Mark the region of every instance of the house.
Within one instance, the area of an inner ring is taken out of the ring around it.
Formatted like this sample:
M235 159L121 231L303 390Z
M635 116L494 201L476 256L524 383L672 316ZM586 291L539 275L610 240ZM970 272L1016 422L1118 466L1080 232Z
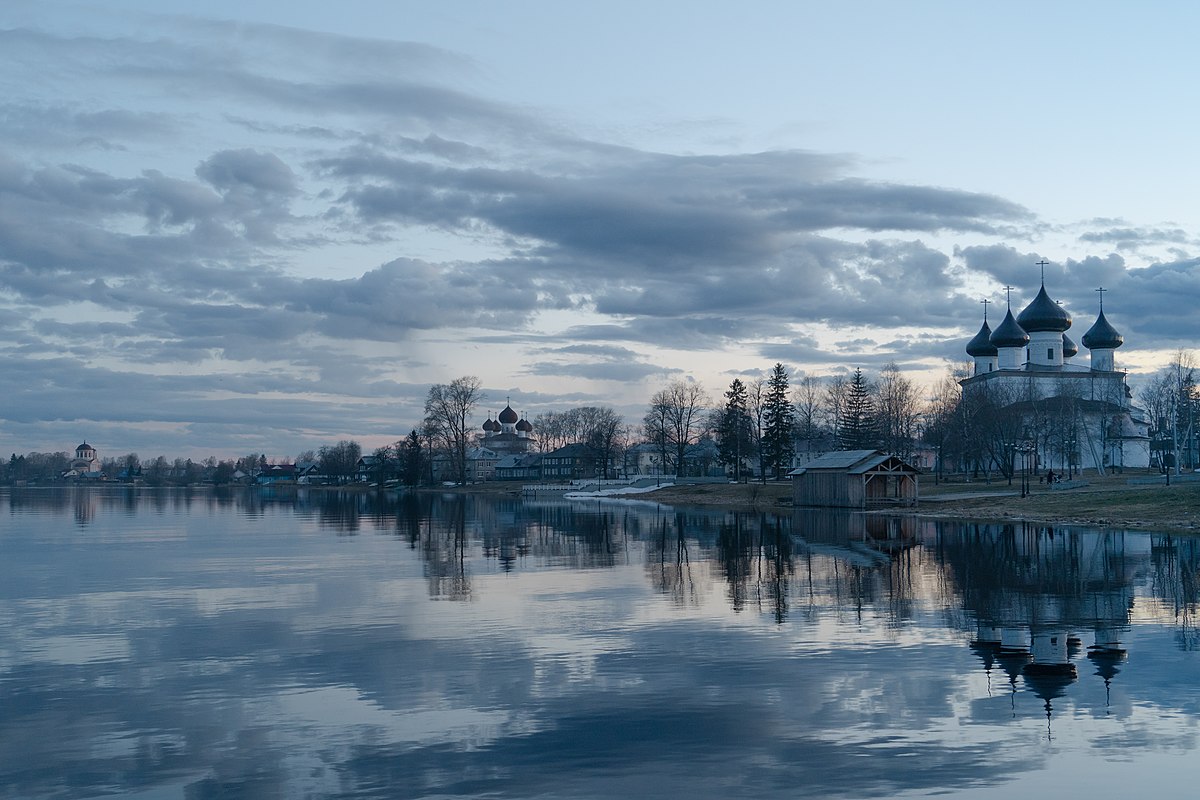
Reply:
M356 463L354 481L362 483L380 483L397 478L399 471L399 463L396 459L384 458L374 455L365 455L360 457Z
M327 477L320 473L318 462L312 461L297 462L295 466L296 470L296 480L298 484L313 485L320 485L327 482Z
M283 483L294 483L297 477L295 465L291 464L275 464L262 467L256 477L255 482L260 485L271 485Z
M624 454L624 472L625 476L638 475L664 475L664 468L661 448L652 443L639 443L627 449Z
M585 444L577 443L563 446L543 455L541 463L541 480L552 482L565 482L578 479L599 477L602 460L602 455L597 449Z
M851 450L833 452L817 458L790 473L793 483L793 502L796 507L828 507L861 508L891 504L915 505L919 495L919 470L896 456L873 450Z
M541 462L543 457L542 453L528 453L524 454L510 454L499 459L496 463L494 469L494 476L496 480L509 481L509 480L536 481L541 479Z
M466 471L468 481L476 482L494 480L496 467L501 455L486 447L476 447L467 451L466 458Z

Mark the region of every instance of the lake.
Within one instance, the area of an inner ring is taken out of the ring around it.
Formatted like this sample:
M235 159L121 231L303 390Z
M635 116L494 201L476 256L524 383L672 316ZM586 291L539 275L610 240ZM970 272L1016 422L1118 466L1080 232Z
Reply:
M1181 796L1200 778L1200 539L1171 535L797 512L777 516L595 500L528 502L479 496L33 488L0 491L0 798L447 798L886 797L943 794L966 798Z

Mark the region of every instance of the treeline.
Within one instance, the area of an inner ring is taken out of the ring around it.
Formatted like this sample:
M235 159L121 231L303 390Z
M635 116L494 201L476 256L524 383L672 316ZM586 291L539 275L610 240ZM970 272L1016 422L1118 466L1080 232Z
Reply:
M1035 446L1057 469L1071 471L1081 447L1115 448L1123 432L1101 425L1098 442L1080 441L1091 434L1083 421L1086 403L1065 385L1048 398L1033 388L987 388L964 398L960 381L971 373L968 363L950 368L933 387L920 388L891 362L873 376L857 368L852 374L794 379L779 362L759 377L735 378L715 401L700 383L690 380L674 381L653 394L640 424L629 424L610 406L586 406L537 414L533 423L539 451L577 443L593 448L605 472L629 466L628 454L635 448L651 452L654 470L667 474L704 471L711 460L732 477L783 478L801 454L876 448L910 460L920 449L932 455L937 469L1011 477L1021 446ZM345 440L299 454L294 464L310 466L321 482L346 483L356 479L417 485L443 480L468 481L468 453L480 443L477 415L484 399L479 378L466 376L429 388L422 419L405 437L365 455L357 441ZM1180 350L1171 364L1145 383L1138 395L1151 421L1151 434L1165 466L1190 469L1200 465L1200 400L1194 355ZM262 453L229 460L140 459L136 453L102 460L101 467L109 480L130 480L152 485L223 484L253 476L272 466ZM32 453L0 461L0 483L54 481L70 468L71 457L66 452ZM1116 407L1125 402L1124 396L1100 399Z

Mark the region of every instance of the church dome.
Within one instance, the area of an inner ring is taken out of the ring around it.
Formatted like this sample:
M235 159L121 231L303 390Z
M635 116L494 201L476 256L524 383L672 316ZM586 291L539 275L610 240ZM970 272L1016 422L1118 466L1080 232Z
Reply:
M1078 347L1074 341L1064 333L1062 336L1062 349L1064 358L1070 358L1078 354Z
M989 357L997 355L997 348L991 341L991 330L985 319L979 331L975 336L967 345L966 350L967 354L973 357Z
M498 432L500 429L499 423L495 422L489 418L483 425L483 430L487 432Z
M518 431L527 433L532 432L533 428L532 424L527 420L522 418L516 425L516 430Z
M1123 337L1107 320L1102 309L1095 323L1082 337L1082 344L1089 349L1114 349L1123 345Z
M506 405L505 409L499 414L498 419L501 424L513 424L519 421L518 414L512 409L510 405Z
M1069 314L1056 303L1050 299L1043 284L1035 298L1017 317L1017 323L1028 333L1054 331L1063 332L1070 328L1072 322Z
M1009 309L1003 321L991 335L990 340L991 344L997 348L1025 347L1029 342L1029 336L1013 317L1011 309Z

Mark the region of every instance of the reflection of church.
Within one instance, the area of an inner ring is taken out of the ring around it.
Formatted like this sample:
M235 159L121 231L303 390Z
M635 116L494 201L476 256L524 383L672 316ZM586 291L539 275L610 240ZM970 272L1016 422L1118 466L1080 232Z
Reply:
M1129 630L1137 574L1147 566L1149 552L1136 552L1120 533L1084 531L1065 532L1051 528L1009 525L963 525L956 536L945 531L940 544L962 590L965 608L975 616L977 631L971 645L989 674L997 666L1005 673L1014 694L1019 683L1042 700L1049 720L1053 705L1078 678L1078 656L1085 646L1082 634L1089 631L1092 642L1086 646L1086 657L1107 688L1127 655L1121 634Z
M1098 318L1080 341L1091 353L1088 367L1070 362L1079 349L1066 332L1073 325L1070 315L1047 294L1044 281L1035 299L1014 318L1010 305L1002 322L994 331L989 327L985 308L984 323L965 349L974 360L974 376L962 381L964 400L987 400L999 407L1019 411L1014 438L1030 443L1037 456L1036 463L1057 468L1149 467L1150 459L1148 424L1144 411L1134 406L1124 373L1115 369L1114 351L1123 345L1123 336L1105 319L1102 287Z

